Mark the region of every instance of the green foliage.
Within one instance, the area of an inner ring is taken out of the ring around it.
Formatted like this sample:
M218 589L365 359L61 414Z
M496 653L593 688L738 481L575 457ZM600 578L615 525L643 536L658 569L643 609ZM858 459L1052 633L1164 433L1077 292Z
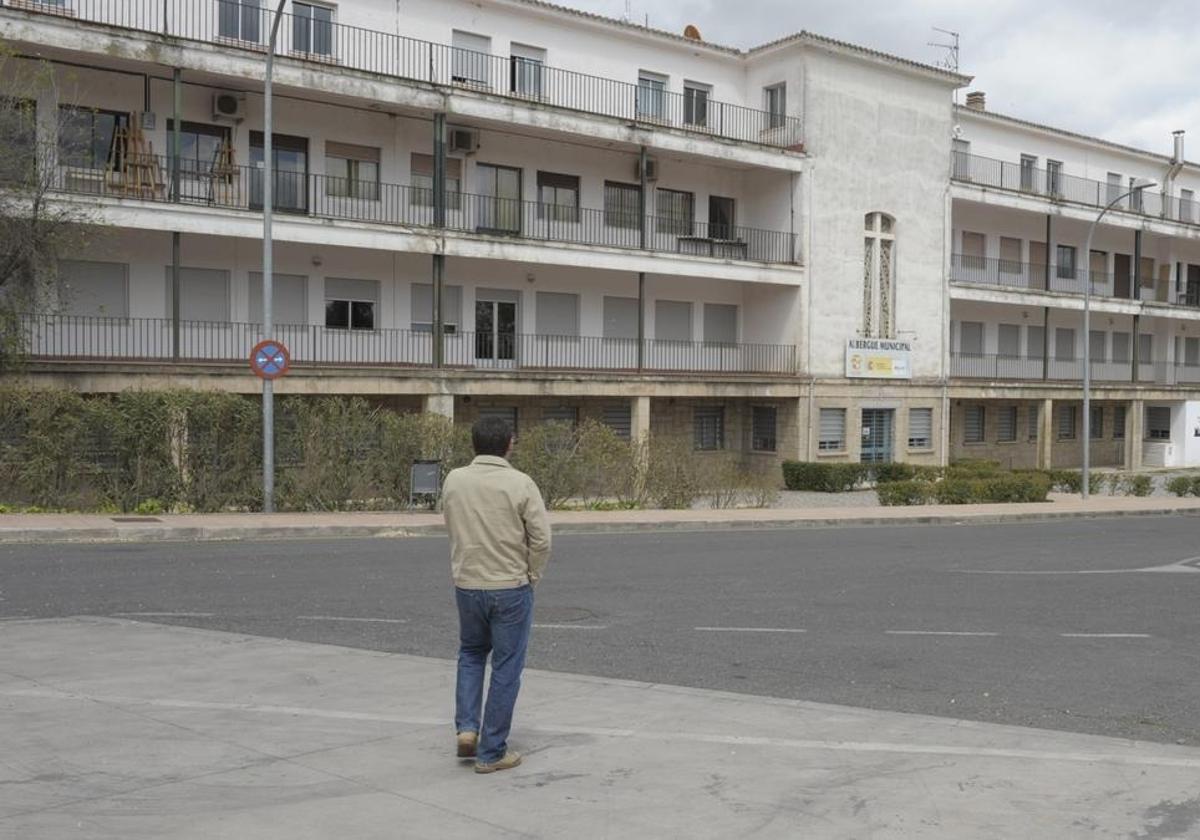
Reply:
M574 502L592 503L615 500L626 509L638 506L636 453L630 442L622 441L610 427L592 420L577 425L558 421L541 424L521 433L512 457L513 465L530 475L538 485L548 508L563 508Z
M959 479L979 479L996 477L1008 473L998 462L984 459L965 459L953 462L945 471L945 477Z
M878 484L876 490L881 506L906 506L921 505L929 503L933 497L935 485L925 481L911 480L898 480Z
M787 489L795 491L838 492L847 492L852 490L866 478L868 469L865 465L854 463L835 463L786 461L783 465L784 482Z
M1200 476L1178 476L1169 480L1167 484L1167 490L1178 497L1193 496L1200 497Z
M905 463L876 464L872 470L877 485L894 482L907 481L919 481L929 483L940 480L946 472L941 467L909 464Z
M953 505L977 503L974 486L974 480L962 478L946 478L934 486L934 498L936 503L944 505Z
M705 490L701 459L696 456L692 440L685 436L673 437L655 437L650 441L645 454L646 468L644 491L648 500L656 506L665 509L690 509Z

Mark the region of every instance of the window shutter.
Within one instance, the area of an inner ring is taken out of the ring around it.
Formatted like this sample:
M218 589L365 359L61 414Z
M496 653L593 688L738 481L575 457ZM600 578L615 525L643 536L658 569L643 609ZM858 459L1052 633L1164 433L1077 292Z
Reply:
M602 423L611 428L620 439L627 441L631 439L632 417L632 410L630 405L605 406L602 413Z
M981 405L971 405L966 407L964 415L964 443L982 443L985 439L985 407Z
M932 418L933 410L929 408L912 408L909 414L909 433L908 444L911 449L927 449L932 448L932 440L933 422Z
M825 451L842 451L845 447L845 436L846 410L842 408L821 408L820 412L819 427L819 449Z

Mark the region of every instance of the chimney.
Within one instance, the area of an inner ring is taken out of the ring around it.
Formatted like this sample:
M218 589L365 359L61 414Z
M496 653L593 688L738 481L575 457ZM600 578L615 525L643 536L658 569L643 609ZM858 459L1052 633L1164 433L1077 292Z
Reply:
M1173 132L1174 142L1174 155L1172 161L1175 164L1183 164L1185 160L1184 153L1184 140L1185 130L1177 130Z
M690 24L685 27L683 34L683 37L689 40L696 41L702 41L702 37L700 31L696 26Z
M984 91L971 91L966 94L966 107L974 110L981 111L986 110L986 95Z

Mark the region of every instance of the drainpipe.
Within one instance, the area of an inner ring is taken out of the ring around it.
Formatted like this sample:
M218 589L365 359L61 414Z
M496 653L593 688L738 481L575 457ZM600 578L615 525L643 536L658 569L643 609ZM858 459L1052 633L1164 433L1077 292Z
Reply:
M1162 214L1164 218L1179 218L1180 214L1171 214L1170 205L1173 192L1175 179L1182 169L1185 161L1184 152L1184 130L1173 131L1174 147L1172 160L1164 177L1162 190L1163 196Z
M445 146L446 128L446 116L443 111L434 114L434 151L433 196L434 224L441 238L446 219L446 150ZM445 254L439 250L432 257L432 288L433 368L440 369L444 364L444 323L443 302L445 263Z

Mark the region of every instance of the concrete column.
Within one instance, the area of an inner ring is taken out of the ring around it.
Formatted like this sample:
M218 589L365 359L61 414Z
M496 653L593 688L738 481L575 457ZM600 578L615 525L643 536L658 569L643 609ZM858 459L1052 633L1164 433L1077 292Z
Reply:
M1139 471L1143 465L1143 449L1145 405L1144 400L1133 400L1128 404L1126 420L1125 459L1126 469L1130 471Z
M423 405L423 411L426 413L439 415L453 421L455 414L454 396L450 394L430 394L424 396Z
M1053 440L1054 420L1053 416L1054 400L1045 398L1041 403L1040 408L1038 430L1038 469L1051 469L1053 462Z
M639 396L631 399L631 442L641 443L647 440L650 434L650 421L651 399L647 396Z

